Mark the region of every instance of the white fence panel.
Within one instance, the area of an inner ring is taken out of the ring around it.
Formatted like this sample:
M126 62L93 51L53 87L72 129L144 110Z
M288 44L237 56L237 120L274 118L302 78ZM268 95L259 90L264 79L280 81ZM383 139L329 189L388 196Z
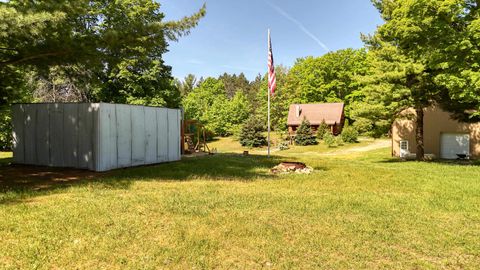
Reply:
M167 135L168 141L168 159L169 161L178 160L180 157L180 144L179 140L180 136L180 121L179 110L169 109L168 110L168 137Z
M145 123L145 114L143 106L131 106L132 126L132 162L131 166L145 165L146 146Z
M49 141L53 143L50 144L50 158L49 156L50 161L49 165L57 167L63 167L63 149L62 151L63 143L64 132L63 123L63 115L64 113L63 108L63 104L57 103L49 104L49 132Z
M36 141L36 107L30 103L25 106L25 135L24 133L25 139L25 163L28 164L32 164L32 165L36 164L36 145L37 147Z
M168 109L167 109L162 108L157 110L157 128L158 132L157 143L157 162L163 162L168 161L168 149L169 151L168 142Z
M14 162L35 165L46 165L60 167L86 168L98 171L104 171L117 168L179 160L180 156L180 135L181 117L180 110L141 106L103 103L73 104L52 103L48 104L19 104L12 106L13 118Z
M98 120L98 152L96 156L97 164L97 170L105 171L106 170L113 169L118 167L118 156L117 141L118 137L117 128L117 117L116 105L112 104L101 104L99 109Z
M78 168L87 168L93 170L95 166L93 159L93 151L94 145L93 141L95 136L93 124L94 118L97 114L96 107L97 104L78 104L79 108L78 109Z
M117 144L118 148L118 167L127 167L131 166L132 162L132 130L131 107L127 105L116 104L117 112L117 134L118 140Z
M63 104L63 149L62 147L64 167L78 167L78 108L77 104L72 103Z
M50 140L49 135L50 131L49 126L50 119L49 110L49 104L42 104L40 105L35 105L36 111L36 137L35 141L36 143L36 164L43 166L48 166L50 162L49 158L50 154L49 155L50 149Z
M146 143L145 147L146 151L145 154L145 163L148 164L157 163L157 125L156 108L150 107L145 107L145 114L144 118L145 122L145 129Z

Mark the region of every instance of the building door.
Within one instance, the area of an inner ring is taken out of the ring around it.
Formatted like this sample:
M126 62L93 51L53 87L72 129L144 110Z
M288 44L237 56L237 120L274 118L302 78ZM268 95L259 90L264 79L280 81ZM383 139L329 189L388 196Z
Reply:
M441 133L441 148L440 150L441 154L441 158L446 159L456 159L460 157L458 155L467 155L471 154L469 153L470 145L469 134L459 133Z

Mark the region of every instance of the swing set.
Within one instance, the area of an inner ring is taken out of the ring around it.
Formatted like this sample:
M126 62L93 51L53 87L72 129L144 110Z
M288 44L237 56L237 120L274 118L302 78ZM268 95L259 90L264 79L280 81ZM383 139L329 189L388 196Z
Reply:
M186 154L205 153L212 154L212 153L206 142L207 141L206 130L205 126L197 120L183 120L182 137L182 154Z

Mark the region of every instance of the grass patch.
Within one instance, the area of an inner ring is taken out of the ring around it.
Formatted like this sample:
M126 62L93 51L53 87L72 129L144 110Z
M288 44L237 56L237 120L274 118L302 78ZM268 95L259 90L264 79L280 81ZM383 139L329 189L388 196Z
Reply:
M396 162L389 157L389 149L379 149L367 152L355 152L332 156L312 155L316 151L332 151L319 146L276 152L274 160L256 154L246 157L233 154L220 154L168 164L114 171L99 178L41 190L11 189L0 194L0 269L104 268L115 269L197 268L204 269L256 268L341 269L477 269L480 263L480 167L438 163ZM269 168L285 159L305 162L317 170L311 175L296 175L274 176L269 173Z
M215 148L220 153L241 153L244 151L248 151L254 154L266 154L267 147L255 148L242 147L238 141L232 137L225 137L221 138L217 138L208 144L211 149ZM320 153L324 153L344 149L348 149L354 147L364 146L369 144L374 140L367 138L361 138L359 143L345 143L343 146L329 147L320 141L318 145L310 146L303 146L289 145L290 149L283 153L303 153L307 151L311 152ZM278 151L277 144L281 141L276 133L272 133L272 142L271 151Z
M0 152L0 166L2 166L9 165L12 161L12 156L13 158L12 152Z

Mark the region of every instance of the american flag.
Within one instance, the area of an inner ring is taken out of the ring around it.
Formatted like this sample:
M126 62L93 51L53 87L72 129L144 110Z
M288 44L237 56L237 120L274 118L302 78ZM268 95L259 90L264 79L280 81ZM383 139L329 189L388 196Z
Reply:
M268 84L269 90L272 95L275 93L276 85L276 79L274 63L272 48L270 34L268 37Z

